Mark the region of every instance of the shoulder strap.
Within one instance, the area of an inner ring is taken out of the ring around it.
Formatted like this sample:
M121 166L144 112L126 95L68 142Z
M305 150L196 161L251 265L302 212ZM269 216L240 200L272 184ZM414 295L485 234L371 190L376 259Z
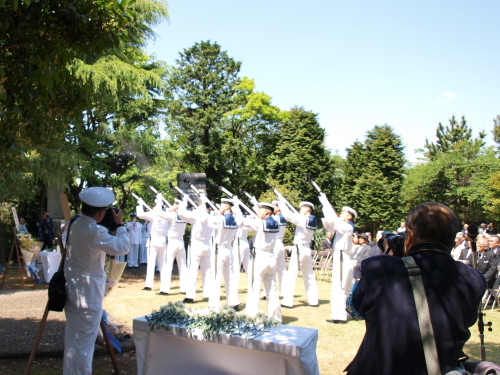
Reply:
M67 248L67 246L69 242L69 235L71 226L74 222L76 219L80 217L80 214L76 214L78 215L73 216L70 220L68 227L66 241L65 245Z
M428 375L440 375L441 373L435 339L430 317L430 313L420 270L411 256L407 256L402 258L407 270L411 285L415 302L421 336Z

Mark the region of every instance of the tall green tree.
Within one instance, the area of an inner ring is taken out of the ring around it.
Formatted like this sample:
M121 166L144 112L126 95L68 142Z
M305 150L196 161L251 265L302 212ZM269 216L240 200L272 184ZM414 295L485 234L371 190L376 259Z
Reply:
M405 159L402 141L400 136L394 133L393 128L388 125L376 125L372 130L368 131L364 142L356 141L352 147L347 149L343 189L344 203L354 208L358 213L357 226L374 232L380 229L394 229L400 221L403 214L400 198L401 189L403 184Z
M186 165L191 171L205 173L207 178L219 184L235 188L241 187L254 191L263 185L265 168L264 164L265 156L273 146L273 135L279 123L280 115L279 109L271 105L270 97L262 93L255 92L253 81L239 76L241 63L234 60L218 44L209 41L197 43L192 47L183 51L172 70L168 81L171 94L168 106L166 121L168 134L183 154ZM211 185L207 186L210 195L219 194Z
M453 115L449 121L450 125L445 127L440 122L436 131L436 136L437 138L436 143L426 140L425 148L428 150L426 156L431 160L436 159L440 154L445 153L453 149L457 143L464 141L477 142L480 147L484 145L484 141L483 140L486 135L484 132L480 132L477 138L473 140L472 137L472 130L468 126L465 118L463 115L460 122L458 122Z
M304 178L308 176L317 183L326 194L331 198L334 191L334 178L336 171L336 166L333 158L325 147L325 130L320 126L316 114L303 108L295 107L284 114L283 121L278 136L279 141L274 151L269 157L269 177L286 186L290 189L300 191L300 200L307 200L318 203L318 194L310 184Z

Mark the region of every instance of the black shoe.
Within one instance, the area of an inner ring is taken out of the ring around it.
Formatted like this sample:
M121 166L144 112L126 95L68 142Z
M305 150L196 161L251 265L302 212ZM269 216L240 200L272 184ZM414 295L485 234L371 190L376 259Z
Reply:
M194 300L191 298L185 298L183 301L183 303L194 303Z
M160 291L158 294L161 295L169 295L169 293Z
M229 306L236 311L239 311L240 309L240 305L236 305L232 306Z
M151 291L151 287L145 287L141 290L150 291Z
M267 300L266 296L264 296L263 295L262 300Z
M309 306L313 307L317 307L320 305L318 304L313 304L315 305L309 305Z
M325 321L328 321L326 322L337 324L346 324L347 322L348 321L340 320L329 319Z

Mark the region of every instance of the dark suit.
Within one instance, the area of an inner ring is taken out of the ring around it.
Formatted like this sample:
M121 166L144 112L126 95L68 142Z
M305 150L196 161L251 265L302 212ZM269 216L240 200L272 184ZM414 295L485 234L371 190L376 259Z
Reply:
M477 270L483 274L487 282L488 288L492 288L495 282L496 278L498 259L496 254L489 250L487 250L481 254L477 252L478 257L477 266ZM471 266L473 266L473 254L471 254L467 259L470 263Z
M322 250L328 250L333 249L332 242L327 238L322 241L321 246Z
M360 347L354 359L346 369L349 375L376 374L393 375L391 374L422 375L427 374L422 343L413 294L407 271L403 262L400 258L384 255L364 259L362 267L362 277L352 297L352 307L365 316L366 332ZM442 374L456 366L464 345L470 336L469 327L475 323L477 318L477 309L486 288L485 278L480 272L460 262L455 262L444 245L436 243L420 243L413 246L409 252L421 270L424 287L426 292Z
M366 259L372 256L372 254L373 248L366 244L362 245L354 258L357 262L354 268L353 273L353 277L357 279L361 278L361 262Z

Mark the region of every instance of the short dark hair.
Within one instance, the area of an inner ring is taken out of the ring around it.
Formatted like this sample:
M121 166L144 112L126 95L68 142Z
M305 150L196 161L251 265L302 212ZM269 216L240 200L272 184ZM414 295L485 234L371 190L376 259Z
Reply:
M418 205L411 210L406 219L407 228L411 230L416 242L423 241L430 241L442 243L451 251L455 243L454 241L459 228L459 220L455 213L448 207L440 203L430 202L426 202Z
M92 217L98 213L102 210L106 210L108 207L94 207L82 202L82 206L81 210L82 214L83 214L87 216Z

